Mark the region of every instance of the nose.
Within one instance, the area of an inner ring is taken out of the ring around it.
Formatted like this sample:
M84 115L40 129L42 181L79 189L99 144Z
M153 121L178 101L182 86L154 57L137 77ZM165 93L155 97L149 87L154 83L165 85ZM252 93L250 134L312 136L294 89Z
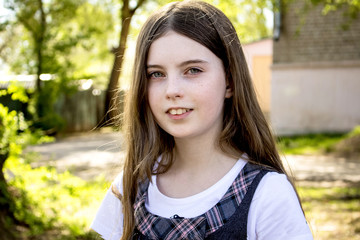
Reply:
M181 82L181 78L176 76L171 76L169 75L167 80L166 91L166 98L170 100L175 100L183 97L183 88Z

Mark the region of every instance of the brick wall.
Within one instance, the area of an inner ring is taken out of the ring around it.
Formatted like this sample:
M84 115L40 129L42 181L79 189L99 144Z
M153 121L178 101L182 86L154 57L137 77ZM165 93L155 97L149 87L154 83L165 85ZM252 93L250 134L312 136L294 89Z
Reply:
M282 12L282 26L279 41L274 41L273 48L273 60L274 64L279 63L295 63L318 62L324 62L354 60L360 60L360 16L352 22L348 30L343 30L340 25L345 21L341 10L330 12L324 16L321 12L323 7L321 5L312 8L306 13L301 13L304 5L302 0L298 0L287 6L287 10Z

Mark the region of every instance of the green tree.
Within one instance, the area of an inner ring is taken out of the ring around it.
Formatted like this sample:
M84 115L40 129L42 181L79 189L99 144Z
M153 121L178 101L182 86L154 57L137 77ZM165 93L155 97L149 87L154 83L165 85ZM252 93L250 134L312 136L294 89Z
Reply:
M77 86L76 80L86 78L97 78L102 70L95 71L93 66L100 61L106 61L108 49L107 44L110 35L113 31L113 17L110 11L110 3L104 1L92 2L84 0L77 1L67 0L5 0L5 7L12 11L14 17L8 16L7 34L2 34L14 40L4 44L5 48L0 54L11 67L13 72L19 74L35 74L37 79L36 90L34 95L33 114L36 125L51 131L57 131L63 124L59 116L55 113L54 104L60 94L68 94L75 91ZM47 73L53 81L40 81ZM11 48L12 42L18 42L18 48Z
M24 119L23 114L15 111L16 110L11 111L0 103L0 235L2 240L9 240L18 239L19 235L17 232L16 227L21 226L28 228L30 227L26 218L23 214L20 213L19 202L24 203L27 201L26 196L22 194L22 190L14 187L14 185L8 184L12 179L15 176L8 167L7 161L10 160L18 159L25 146L31 143L40 143L43 139L46 141L51 138L43 138L41 132L30 133L27 128L28 123ZM0 96L6 95L10 95L13 101L18 101L23 103L27 103L29 99L27 94L25 88L15 83L12 83L7 90L0 90ZM9 177L10 178L5 178L5 173ZM6 173L4 169L7 169Z
M120 12L120 18L121 28L118 46L113 48L111 51L114 56L113 65L112 67L108 84L106 91L105 102L105 116L103 124L113 124L114 119L119 115L119 109L115 106L120 106L120 103L118 95L119 83L119 79L121 74L124 57L129 33L130 29L130 25L133 17L137 9L143 5L147 0L137 0L134 7L130 7L130 0L119 0L122 5Z
M9 157L10 155L15 153L19 151L19 148L16 144L16 138L18 129L16 119L16 112L14 111L9 112L7 108L0 104L0 234L2 237L2 239L14 239L13 227L12 229L14 223L19 224L17 220L14 215L15 205L12 197L9 190L4 174L3 169L5 162Z
M59 58L56 54L60 49L64 52L69 52L70 46L74 44L74 38L67 38L67 41L59 42L57 41L53 44L50 43L59 36L59 32L54 29L71 19L75 11L84 1L52 1L52 2L40 0L5 0L5 7L13 12L15 19L12 23L12 27L20 26L23 31L20 42L24 44L19 51L25 58L25 62L22 57L15 59L12 67L15 72L21 73L36 74L36 85L34 98L35 104L34 118L38 125L44 127L42 123L51 122L50 129L54 127L59 127L61 121L59 116L55 114L53 109L54 95L59 88L43 86L41 79L44 74L59 74L59 70L66 64L60 63ZM61 77L66 76L65 71L60 72ZM46 87L46 91L42 91L44 87Z
M84 1L70 1L72 0L46 2L42 0L4 0L5 7L14 12L15 19L14 24L21 24L27 32L29 50L31 57L32 63L27 64L26 69L30 74L35 73L37 77L36 84L36 91L41 92L41 74L46 73L51 73L54 66L50 66L50 64L46 64L52 57L48 51L46 51L49 43L55 37L54 35L53 28L72 18L74 12Z
M246 43L261 39L266 38L271 36L271 29L266 24L267 18L266 20L265 11L271 12L273 10L273 6L272 1L268 0L243 0L239 1L235 0L206 0L206 1L215 5L225 13L229 18L232 22L237 32L242 43Z

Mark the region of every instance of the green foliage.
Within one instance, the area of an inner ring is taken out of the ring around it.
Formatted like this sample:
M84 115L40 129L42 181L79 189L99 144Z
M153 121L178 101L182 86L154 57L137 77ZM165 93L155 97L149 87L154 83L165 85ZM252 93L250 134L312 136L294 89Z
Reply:
M57 236L50 239L76 239L80 236L90 236L88 228L93 217L109 185L102 176L93 181L87 182L72 175L68 172L61 173L57 173L55 168L49 167L32 168L27 162L31 162L31 159L25 159L30 156L25 156L25 158L10 158L6 164L8 184L13 187L16 197L15 201L16 205L15 216L30 225L30 231L26 234L33 236L46 235L46 231L55 231Z
M360 1L358 0L351 0L353 1L345 0L328 1L322 0L312 0L313 4L315 1L315 6L319 3L323 4L324 6L322 10L322 14L326 15L332 12L337 11L342 11L343 19L342 23L341 24L341 28L344 30L348 30L350 27L353 20L358 18L360 11Z
M269 37L272 35L271 30L266 25L265 10L272 11L272 2L267 0L261 0L257 1L253 0L240 0L242 1L226 0L219 1L215 0L206 0L219 8L229 17L237 31L241 41L244 43L250 42Z
M346 135L346 138L357 137L355 136L360 136L360 125L358 126L357 126L350 132Z
M360 188L358 187L345 187L347 188L341 187L325 188L313 187L302 187L297 190L299 190L299 194L304 201L316 200L317 201L324 201L324 202L333 200L344 201L349 201L353 200L360 199ZM359 210L360 212L360 205L359 205L357 210Z
M330 152L333 148L335 144L344 138L344 134L309 134L307 135L303 135L283 137L278 137L278 146L281 153L288 154L316 154Z
M42 73L46 73L55 75L63 81L71 80L80 78L84 75L94 75L99 76L104 73L103 69L95 66L100 63L105 61L109 61L111 56L109 50L108 42L114 28L113 20L113 16L109 8L109 3L102 1L93 1L79 0L81 1L63 0L38 1L30 0L5 0L4 6L15 14L16 18L14 19L8 16L7 32L19 32L16 34L9 34L8 44L4 44L4 48L11 48L11 51L2 51L11 53L11 57L7 56L1 55L11 67L13 72L19 74L37 74L40 63ZM38 62L37 53L39 47L41 48L42 58L41 63ZM42 10L45 17L45 22L40 17ZM12 46L11 42L17 42L17 47Z
M9 86L6 93L11 94L11 99L14 101L18 100L19 101L23 103L25 103L29 101L29 98L24 87L19 85L15 82L12 82Z
M352 1L346 0L338 0L334 1L324 0L310 0L310 2L314 5L323 4L323 6L324 6L322 11L325 15L332 11L343 10L344 17L348 17L353 19L357 18L360 11L360 1L358 0L350 0Z
M41 81L36 86L36 90L31 99L20 99L25 101L29 100L30 110L33 117L34 127L44 130L49 134L53 134L64 129L65 123L54 110L55 101L62 95L68 96L75 91L79 80L91 77L94 82L100 85L109 70L109 62L111 55L108 49L109 36L113 33L114 26L112 13L109 9L109 3L102 1L92 1L82 0L78 1L66 0L52 0L48 1L42 0L5 0L3 5L13 13L3 17L7 25L2 28L5 41L0 41L0 58L10 66L12 72L16 74L29 74L41 77L41 74L51 74L52 80L47 82Z
M360 126L356 126L352 131L345 135L343 139L338 143L335 146L334 150L334 154L340 157L344 157L344 158L356 160L360 160Z
M267 11L271 12L273 8L273 3L269 0L203 0L217 7L225 13L232 22L237 32L242 43L250 42L269 37L272 35L272 30L266 24L265 12ZM135 29L132 30L137 36L137 32L147 17L153 10L170 2L174 2L171 0L158 0L156 1L147 1L142 8L137 11L138 16L134 16L134 24L132 24ZM141 21L138 19L141 18Z
M53 138L45 135L41 130L30 131L28 123L24 118L22 113L18 113L15 111L8 111L8 108L0 104L0 156L15 157L19 156L24 148L31 144L37 144L49 142L53 141Z
M26 223L29 227L28 231L22 232L28 237L36 237L44 234L46 239L74 239L80 237L83 239L92 239L92 235L87 229L91 221L108 185L102 176L96 180L88 183L78 178L73 176L68 172L58 174L54 168L48 167L42 167L33 169L30 164L36 156L29 154L20 157L21 151L26 145L51 141L53 139L45 136L39 131L32 133L27 129L22 132L18 131L19 120L16 111L9 112L8 109L0 104L0 155L5 157L5 175L8 184L4 185L4 182L0 182L1 186L9 187L15 204L10 205L15 216L20 222ZM46 231L56 232L56 236L47 237ZM0 201L4 201L6 196L2 196Z
M0 197L1 217L0 221L2 226L0 230L1 234L10 235L8 236L2 236L6 239L10 238L11 239L13 238L12 229L12 225L15 221L14 212L16 208L16 204L14 200L17 197L12 195L9 190L8 185L4 177L4 166L9 160L9 159L18 157L22 150L22 148L27 144L27 140L28 139L21 137L29 133L20 133L20 128L23 124L19 124L22 120L16 112L17 111L8 111L8 108L0 104Z
M61 89L60 84L55 81L51 81L45 82L43 87L44 91L39 92L35 93L28 92L25 88L14 81L10 84L6 90L0 90L0 96L7 95L11 95L11 99L14 101L19 101L23 103L28 103L28 111L31 115L31 122L30 119L25 120L24 113L20 112L14 113L16 122L18 127L17 131L27 131L26 136L31 136L36 135L40 137L44 131L48 134L52 134L60 131L64 128L65 124L64 120L55 112L54 106L58 96L62 90L67 89L68 94L73 89L69 87ZM34 134L30 134L29 126ZM33 96L30 100L29 95Z
M303 7L299 9L299 14L301 18L301 23L300 21L298 33L301 29L301 26L305 24L305 17L309 11L315 7L320 6L322 7L322 15L332 14L330 12L341 11L343 16L343 20L339 26L341 28L344 30L348 30L350 28L352 21L358 18L360 11L360 0L305 0ZM286 5L291 4L295 0L282 0L283 8L286 9Z
M342 143L346 143L349 148L353 148L354 151L358 151L358 146L351 146L351 139L359 138L360 134L360 126L356 126L353 130L347 133L337 133L329 134L331 133L299 135L278 137L277 144L280 151L285 154L318 154L335 153L340 150L338 145Z
M7 107L4 107L1 103L0 106L0 158L1 162L4 162L11 152L14 152L19 153L20 151L19 147L17 145L15 140L16 138L18 128L15 120L16 116L16 112L14 111L9 112Z

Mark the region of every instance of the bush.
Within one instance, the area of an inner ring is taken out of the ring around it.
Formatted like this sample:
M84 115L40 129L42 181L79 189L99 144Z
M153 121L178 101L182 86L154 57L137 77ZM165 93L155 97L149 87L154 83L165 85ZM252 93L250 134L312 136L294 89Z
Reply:
M335 145L334 150L335 155L348 158L360 160L360 126L356 126L352 131L345 135L344 139L343 139L338 143Z
M344 138L344 134L327 134L311 134L294 136L282 137L278 138L277 144L281 152L285 154L322 154L331 152L333 149L335 144Z
M0 160L1 166L2 168L3 164L11 152L19 152L20 149L17 146L15 141L18 129L16 121L15 122L16 116L16 112L14 111L9 112L7 107L4 107L1 103L0 105Z
M91 182L87 182L68 173L70 172L58 173L54 167L41 167L33 169L27 162L31 162L31 159L21 158L12 158L6 163L8 184L16 190L16 208L15 215L18 219L27 223L30 229L26 234L33 237L56 232L56 236L50 239L76 239L81 236L84 239L90 239L91 235L88 228L93 217L109 185L102 176Z

